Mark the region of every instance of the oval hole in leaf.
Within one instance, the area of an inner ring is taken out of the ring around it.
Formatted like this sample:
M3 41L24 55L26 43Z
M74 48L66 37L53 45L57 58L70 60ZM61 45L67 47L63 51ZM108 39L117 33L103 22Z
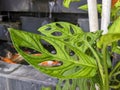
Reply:
M74 51L70 51L69 54L71 56L75 55Z
M77 42L76 44L79 48L80 47L82 46L84 42L82 40L81 42Z
M72 58L77 61L81 59L75 54L75 52L66 46L65 45L65 50L68 55Z
M51 30L51 27L49 27L44 30L48 31Z
M56 23L56 26L60 28L63 28L63 26L62 26L58 23Z
M53 32L52 35L57 36L61 36L63 34L60 32Z
M91 37L89 36L87 36L87 41L90 42L91 41Z
M51 26L49 24L48 26L45 30L47 31L52 30Z
M23 46L19 47L21 50L28 54L40 54L42 53L35 50L28 47L21 47Z
M48 42L42 39L41 38L40 42L43 47L49 52L52 54L56 54L57 52L53 45L52 45Z
M88 48L85 52L87 55L91 56L93 52Z
M70 30L71 34L74 34L74 31L71 25L70 26Z
M80 60L78 56L73 52L75 51L70 51L70 54L69 54L73 59L77 61Z
M69 47L65 46L63 47L66 49L64 49L69 56L73 56L74 55L74 51L72 51Z
M48 61L44 61L38 64L39 66L50 67L57 67L62 65L64 63L62 61L54 60L50 60Z
M30 48L26 47L20 47L21 50L27 54L31 55L32 56L41 56L42 54L42 53ZM23 63L24 63L24 62L23 61Z

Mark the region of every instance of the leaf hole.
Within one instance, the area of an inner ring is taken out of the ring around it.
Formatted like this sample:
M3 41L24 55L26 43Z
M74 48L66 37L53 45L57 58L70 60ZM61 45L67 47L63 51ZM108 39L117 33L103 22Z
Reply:
M43 47L50 53L52 54L56 54L57 52L53 45L52 45L48 42L42 39L41 38L40 42Z
M39 66L50 67L57 67L63 65L63 62L62 61L54 60L47 60L49 61L44 61L38 64Z
M61 36L63 34L60 32L56 32L58 31L54 32L53 31L52 35L57 36Z
M74 51L70 51L69 54L71 56L75 55Z
M84 42L82 40L81 42L77 42L76 44L79 48L80 47L82 46Z
M47 31L52 30L51 26L48 26L45 30Z
M91 41L91 37L89 36L87 36L87 41L90 42Z
M72 26L70 26L70 30L71 34L74 34L74 30L73 30Z
M66 46L65 45L65 50L68 55L73 59L77 61L81 59L79 58L78 55L75 54L75 52Z
M41 52L37 51L34 49L27 47L19 47L21 50L28 54L41 54Z
M64 27L62 26L58 23L56 23L56 26L62 29Z
M85 50L85 53L89 56L95 57L93 55L93 53L89 48Z

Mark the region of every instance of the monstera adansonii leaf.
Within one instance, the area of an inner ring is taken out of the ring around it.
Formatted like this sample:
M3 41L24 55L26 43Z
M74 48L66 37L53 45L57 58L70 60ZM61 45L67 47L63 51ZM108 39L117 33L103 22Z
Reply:
M96 61L94 57L95 56L89 56L89 55L85 53L89 48L89 46L94 44L95 41L98 37L99 32L97 33L86 33L82 31L80 27L74 25L66 22L54 22L56 23L51 23L46 25L39 28L39 32L40 30L41 34L36 34L20 30L16 30L12 28L9 29L10 35L14 46L19 53L20 54L25 58L25 60L35 68L42 72L54 77L66 79L69 78L80 78L84 77L88 78L89 77L93 77L96 73L97 69L98 69ZM49 60L54 60L61 61L63 65L51 67L43 66L39 65L39 63L46 61L51 61ZM22 50L21 47L26 47L34 50L42 54L41 56L36 56L27 53ZM48 46L52 46L55 51L55 53L52 53L44 47L44 44L40 41L42 40L46 42L47 42ZM72 51L72 55L70 54Z
M119 34L120 34L119 26L120 26L120 17L118 17L109 28L108 34L110 34L110 35L107 35L103 37L108 38L110 37L111 40L108 41L111 42L112 39L112 52L114 52L120 54L120 42L117 41L120 41ZM114 37L115 39L113 39ZM117 39L115 40L115 39ZM106 37L107 36L107 37ZM114 40L114 41L113 40Z
M108 33L107 34L102 36L97 44L99 48L101 48L103 44L104 45L112 46L112 52L114 52L120 54L120 45L119 44L120 42L118 42L120 39L120 32L119 28L120 24L120 17L118 17L109 28Z

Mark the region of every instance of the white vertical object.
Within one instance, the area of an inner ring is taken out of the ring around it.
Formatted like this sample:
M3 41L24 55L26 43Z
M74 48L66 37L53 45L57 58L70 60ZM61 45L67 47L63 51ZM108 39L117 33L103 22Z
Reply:
M103 34L106 34L108 31L108 27L110 23L110 18L111 4L111 0L102 0L102 12L101 25L101 30L103 30Z
M90 32L94 32L98 30L98 18L97 5L97 0L87 0L88 8L89 20L89 24Z

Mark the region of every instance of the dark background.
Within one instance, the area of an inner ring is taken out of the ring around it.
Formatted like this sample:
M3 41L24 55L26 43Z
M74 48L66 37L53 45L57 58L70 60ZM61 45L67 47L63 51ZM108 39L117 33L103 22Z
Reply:
M21 12L19 11L35 12L49 12L49 2L53 1L51 0L0 0L0 11L17 11ZM55 5L54 8L54 12L58 12L69 13L83 13L84 11L77 9L78 7L82 5L87 3L87 0L82 0L79 2L74 2L70 4L70 8L68 9L69 8L64 8L62 5L63 0L57 0ZM99 4L100 2L101 4L101 0L97 0Z

